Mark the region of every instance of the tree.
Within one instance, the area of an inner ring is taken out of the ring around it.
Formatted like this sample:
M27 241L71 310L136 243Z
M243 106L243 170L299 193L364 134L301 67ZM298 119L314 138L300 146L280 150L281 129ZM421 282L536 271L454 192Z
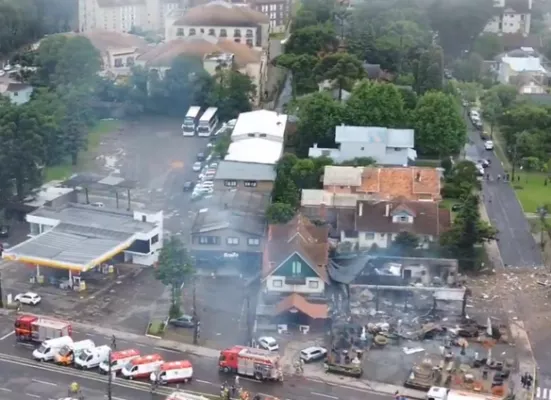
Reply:
M247 112L252 110L252 102L257 94L257 89L249 76L233 70L228 70L219 72L216 77L216 83L214 87L212 98L213 105L219 108L219 117L223 120L229 120L235 118L242 112ZM200 91L195 92L200 94Z
M472 269L474 267L475 255L475 246L491 240L495 240L497 232L495 228L480 219L479 200L475 193L471 193L464 199L461 207L454 220L450 230L441 235L441 244L449 248L462 264Z
M273 224L284 224L292 220L295 215L296 211L290 204L278 202L274 202L268 207L266 211L266 216L268 223Z
M181 314L180 302L181 288L184 283L193 277L194 269L192 261L182 243L177 237L173 236L166 240L160 252L159 257L158 265L155 271L155 275L156 279L162 282L165 286L169 286L171 291L171 303L169 313L169 318L178 318Z
M292 74L292 94L294 98L302 94L317 91L318 87L315 79L315 75L312 72L318 61L318 57L307 54L299 54L299 55L289 53L278 56L274 61L275 65L289 70Z
M339 165L346 166L352 166L356 167L361 166L367 166L374 165L377 163L376 159L369 157L358 157L353 159L344 161Z
M482 88L479 83L475 82L469 82L459 81L454 83L459 91L462 99L466 101L471 105L477 103L482 92Z
M547 130L551 125L551 116L547 108L531 104L521 104L516 107L510 109L504 112L499 118L500 131L504 136L509 147L515 144L516 135L524 131Z
M491 60L499 54L504 51L504 47L503 42L501 37L494 33L482 33L475 41L473 47L473 51L478 54L486 60Z
M407 256L412 254L414 250L418 248L420 244L419 238L415 234L405 231L401 231L403 232L398 233L392 242L392 246L394 249Z
M470 53L468 57L458 60L453 66L454 77L462 81L473 82L478 81L482 77L483 59L481 56L475 53Z
M339 92L338 100L342 101L342 90L351 88L354 82L362 77L363 73L362 63L354 56L347 53L335 53L322 58L314 68L314 74L318 76L319 81L327 80L335 82Z
M446 198L457 199L461 199L466 197L476 190L480 190L481 186L477 178L478 176L478 171L473 161L463 160L454 165L446 175L445 183L442 192L442 196Z
M334 128L342 122L343 106L339 102L334 100L329 93L323 92L318 92L297 100L297 112L298 122L296 134L292 136L292 143L296 149L296 153L302 157L306 157L310 147L317 143L321 147L330 147L335 145L334 138Z
M500 99L496 92L488 92L482 97L481 101L482 115L485 121L489 122L490 126L490 135L493 139L493 132L494 128L497 123L499 118L503 112L503 107Z
M466 127L458 106L452 96L439 92L428 92L420 98L413 116L413 123L416 134L416 147L419 153L426 155L435 156L441 159L443 157L458 154L464 145L466 140Z
M285 52L293 54L307 54L315 56L320 54L332 52L336 50L338 46L338 41L333 27L329 24L318 24L318 25L306 27L293 32L285 46Z
M99 52L90 41L87 37L77 36L69 38L59 50L57 62L51 81L56 86L68 85L75 86L80 86L85 85L89 87L93 86L97 78L97 74L100 70L101 64L101 58Z
M345 120L348 125L359 126L376 126L394 128L400 128L404 123L406 118L406 114L404 110L404 102L401 94L395 86L391 84L383 84L375 83L365 80L359 83L353 90L349 99L346 104L345 115Z
M427 50L422 51L418 61L414 64L414 89L417 94L421 95L430 90L441 90L443 85L443 53L441 48L437 47L433 47Z
M454 57L459 56L465 52L471 50L475 40L483 30L487 23L493 17L495 12L492 0L451 0L444 2L437 0L433 0L427 9L431 24L433 30L438 33L439 41L447 54Z

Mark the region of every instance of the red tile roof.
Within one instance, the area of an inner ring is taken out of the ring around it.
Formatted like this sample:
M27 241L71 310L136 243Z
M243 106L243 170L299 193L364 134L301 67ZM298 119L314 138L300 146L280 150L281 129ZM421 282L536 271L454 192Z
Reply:
M295 309L305 314L314 319L324 319L328 317L328 304L312 303L308 302L304 297L298 294L294 293L289 296L283 299L276 307L276 312L278 315L282 313L290 310Z

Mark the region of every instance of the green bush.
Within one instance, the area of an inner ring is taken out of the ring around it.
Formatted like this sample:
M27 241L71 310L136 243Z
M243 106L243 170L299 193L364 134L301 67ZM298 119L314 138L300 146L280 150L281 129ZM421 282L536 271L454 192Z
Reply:
M179 318L182 314L179 304L172 304L169 309L169 318L172 319Z
M164 322L162 321L153 321L149 323L148 330L148 334L156 336L162 335L164 332L166 326Z

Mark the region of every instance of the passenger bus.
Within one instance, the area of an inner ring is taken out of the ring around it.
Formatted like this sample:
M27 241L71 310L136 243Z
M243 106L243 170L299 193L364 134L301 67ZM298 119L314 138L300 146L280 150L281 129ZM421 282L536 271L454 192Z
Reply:
M197 106L191 106L188 111L185 117L184 122L182 125L183 136L194 136L195 134L201 113L201 107Z
M201 117L199 121L197 131L199 136L206 137L211 136L218 124L218 115L217 113L218 109L214 107L209 107L204 113Z

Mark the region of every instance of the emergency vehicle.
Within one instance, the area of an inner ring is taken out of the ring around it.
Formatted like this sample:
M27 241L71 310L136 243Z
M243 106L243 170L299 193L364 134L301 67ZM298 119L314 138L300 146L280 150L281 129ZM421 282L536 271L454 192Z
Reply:
M140 352L135 349L129 349L120 351L111 352L111 372L117 373L122 370L122 368L134 359L140 357ZM107 360L106 360L100 364L99 369L100 373L109 373L109 364Z
M176 383L182 382L185 383L189 382L192 378L193 374L193 370L191 362L185 360L181 361L177 361L167 362L162 365L159 370L151 373L150 378L151 381L161 383L161 384Z
M19 315L15 321L14 328L16 340L21 341L42 342L51 339L72 335L72 328L70 323L65 321L49 318L40 317L29 315Z
M283 376L280 361L280 356L269 351L250 347L240 346L235 346L221 351L219 361L219 371L227 373L231 372L250 377L252 377L257 380L268 380L283 381Z
M121 372L123 377L131 380L134 379L146 379L150 378L152 372L157 372L164 363L162 356L158 354L149 355L133 359L122 368Z

